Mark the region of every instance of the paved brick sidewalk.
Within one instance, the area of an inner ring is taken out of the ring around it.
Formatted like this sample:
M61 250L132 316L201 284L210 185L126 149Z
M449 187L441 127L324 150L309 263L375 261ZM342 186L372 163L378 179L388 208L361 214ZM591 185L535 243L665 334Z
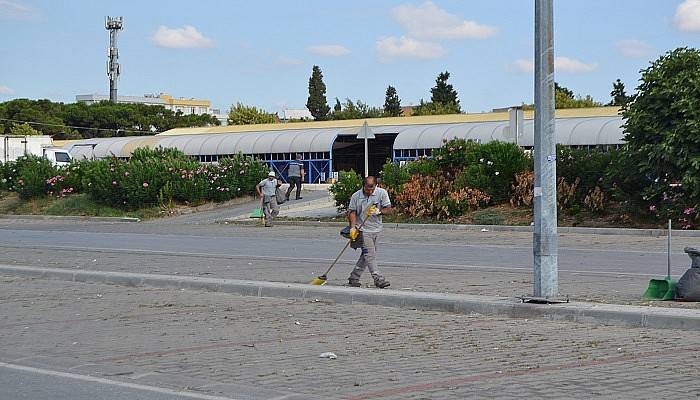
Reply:
M240 297L218 293L142 289L52 281L0 277L0 361L175 389L188 389L208 394L247 399L270 399L295 394L296 399L326 398L355 399L572 398L698 398L700 394L700 373L694 366L700 353L700 337L685 332L591 326L560 322L517 320L391 309L382 307ZM324 351L336 352L338 360L321 359L317 356Z

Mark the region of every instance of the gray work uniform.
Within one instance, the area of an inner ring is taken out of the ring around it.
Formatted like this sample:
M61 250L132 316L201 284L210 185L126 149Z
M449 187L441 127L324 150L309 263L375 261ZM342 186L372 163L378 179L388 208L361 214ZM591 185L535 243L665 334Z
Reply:
M390 199L387 190L377 187L370 196L366 196L362 190L355 192L352 196L347 210L356 212L358 227L368 217L361 229L363 238L362 251L361 255L357 263L350 276L350 280L359 280L363 272L367 268L375 281L385 279L378 269L376 257L378 235L383 230L382 219L382 215L376 215L366 216L368 208L374 204L378 209L390 207L391 205Z
M263 204L262 209L265 219L265 226L271 226L273 218L277 216L279 212L279 208L276 197L276 191L278 183L276 179L271 180L267 179L263 179L258 185L261 189L263 196Z
M289 187L286 193L286 199L288 200L293 189L296 187L296 199L300 199L302 181L301 180L302 172L304 169L304 165L302 161L298 160L294 160L289 163L287 173L288 175Z

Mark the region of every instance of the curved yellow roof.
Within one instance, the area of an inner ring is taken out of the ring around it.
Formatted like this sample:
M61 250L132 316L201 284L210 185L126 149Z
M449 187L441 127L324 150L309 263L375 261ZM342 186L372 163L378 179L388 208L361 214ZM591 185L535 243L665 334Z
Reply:
M209 134L216 133L239 133L255 131L275 131L291 129L338 128L350 128L363 126L365 119L340 120L282 123L246 125L236 125L190 128L176 128L163 132L157 135ZM371 118L366 120L369 126L376 127L390 125L413 125L472 122L483 122L504 121L509 119L508 111L500 112L461 114L376 118ZM618 116L619 112L619 107L600 107L596 108L557 109L554 115L558 118L594 117ZM534 119L534 111L528 110L524 112L524 119Z

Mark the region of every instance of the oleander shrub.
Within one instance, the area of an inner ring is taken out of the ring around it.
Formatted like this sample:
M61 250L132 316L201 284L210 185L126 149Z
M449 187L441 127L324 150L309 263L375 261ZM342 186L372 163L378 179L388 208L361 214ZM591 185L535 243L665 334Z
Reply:
M14 190L14 184L16 176L16 167L15 163L10 161L5 163L0 162L0 191L10 191Z
M346 210L348 206L352 195L362 188L363 182L362 177L353 170L348 171L340 171L338 180L330 186L329 190L334 197L338 211Z
M511 190L517 174L527 171L532 170L532 159L515 144L494 141L482 145L470 146L471 153L467 156L470 160L455 178L455 186L459 188L476 188L490 196L492 203L499 204L509 200L511 196Z
M14 189L22 199L32 199L45 196L48 190L48 185L47 181L58 174L57 171L47 159L31 155L18 158L15 164L16 173Z

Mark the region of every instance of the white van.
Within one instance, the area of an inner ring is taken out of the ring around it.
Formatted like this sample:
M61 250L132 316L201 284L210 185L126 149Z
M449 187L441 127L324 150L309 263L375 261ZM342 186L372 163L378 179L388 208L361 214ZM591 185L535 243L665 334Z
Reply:
M69 165L71 161L71 157L67 150L60 148L43 148L43 157L47 159L51 162L53 166L57 167L61 167Z
M61 148L53 147L53 141L50 136L42 135L25 136L9 135L2 135L0 138L0 162L16 161L20 157L27 155L32 155L44 157L57 167L68 165L71 161L71 157L68 151Z

